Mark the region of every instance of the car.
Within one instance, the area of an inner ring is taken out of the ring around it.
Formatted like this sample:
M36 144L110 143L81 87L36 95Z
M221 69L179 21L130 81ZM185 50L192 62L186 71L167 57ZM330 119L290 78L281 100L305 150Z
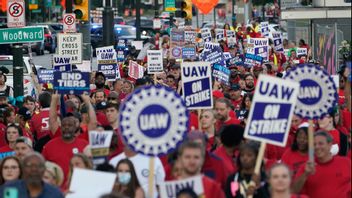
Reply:
M39 27L43 27L44 29L44 34L45 38L44 43L44 49L50 52L51 53L55 53L55 52L57 45L57 31L54 30L51 25L47 24L38 24L33 26Z
M33 81L30 74L32 73L32 72L36 74L37 70L35 66L31 62L29 57L23 57L23 78L24 92L24 96L30 95L34 96L35 92L33 84ZM6 67L9 71L8 75L7 73L6 75L7 79L6 81L6 85L13 87L13 56L11 55L0 55L0 67L2 66Z
M114 45L118 44L118 40L124 40L131 41L136 39L136 28L132 26L128 25L114 25ZM103 27L99 24L93 24L91 28L91 45L93 49L93 54L95 57L95 49L99 47L103 47ZM150 36L147 36L145 31L141 36L141 40L146 40L150 38Z
M141 17L140 23L141 31L145 31L150 33L155 34L155 31L153 27L153 19L148 18L144 17ZM127 20L126 25L128 25L136 27L136 19L133 19L128 21Z

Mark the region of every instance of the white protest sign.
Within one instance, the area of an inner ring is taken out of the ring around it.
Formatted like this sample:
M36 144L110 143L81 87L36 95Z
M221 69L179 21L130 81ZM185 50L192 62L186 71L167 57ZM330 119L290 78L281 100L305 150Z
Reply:
M150 43L146 43L139 53L137 57L137 60L144 60L144 59L147 55L147 50L149 50L155 47L154 46L154 45Z
M105 53L108 52L113 52L114 50L114 46L108 46L104 47L96 48L96 53L97 57L98 57L100 53L105 52Z
M69 190L70 193L67 194L66 198L83 198L81 197L90 198L95 198L111 192L115 183L116 178L117 174L115 173L111 173L99 171L90 170L86 169L74 168L70 185Z
M117 54L115 50L114 49L110 50L112 49L102 50L100 48L98 52L97 50L97 55L98 71L102 72L105 76L108 81L115 81L117 76L116 71L117 73Z
M203 40L204 44L206 42L210 42L212 41L212 37L210 28L205 28L201 29L201 36Z
M306 56L308 53L307 48L297 48L296 52L297 50L297 57L302 56Z
M182 62L181 65L182 84L183 92L183 97L186 103L187 109L208 109L213 107L212 87L211 78L211 68L209 62Z
M269 35L269 22L261 22L260 24L260 28L261 32L264 37L268 37Z
M249 45L252 46L253 46L254 51L255 52L251 54L253 54L261 56L264 60L268 60L269 56L268 49L269 45L269 41L268 38L250 38L249 41ZM249 53L248 50L247 53Z
M188 44L195 44L196 42L197 32L193 31L185 31L184 34L185 43Z
M92 70L91 65L91 61L89 60L83 60L81 64L76 64L77 70L84 72L91 72Z
M186 188L193 189L193 190L198 196L199 197L203 197L204 195L204 189L202 180L202 176L198 175L200 176L196 176L181 180L172 181L164 182L160 185L160 194L161 198L176 198L177 193L181 190L185 189Z
M283 42L283 37L281 32L273 32L272 34L274 46L274 49L279 52L283 52L284 51Z
M283 79L266 75L260 75L258 80L257 87L255 90L254 96L249 114L244 136L245 138L280 146L285 146L287 139L296 102L299 89L299 83L289 80L283 80Z
M234 47L232 46L236 45L236 38L235 31L231 30L226 30L226 35L227 43L229 47Z
M129 65L128 75L133 78L136 79L142 78L144 75L145 68L144 67L140 65L136 62L130 60Z
M225 40L225 33L224 29L215 29L215 33L217 42L224 40Z
M147 53L147 66L148 74L152 74L162 72L163 70L163 65L162 50L148 50Z
M107 156L109 153L109 149L111 142L112 137L113 135L113 131L89 131L89 142L91 151L93 156Z
M71 63L74 64L78 63L82 63L82 33L59 33L57 39L58 37L58 54L60 55L64 55L71 56Z
M143 49L143 41L131 41L131 46L133 46L137 49L135 50L139 50Z
M71 56L57 55L53 55L53 60L52 65L53 63L53 69L61 71L71 71L72 69L71 60Z

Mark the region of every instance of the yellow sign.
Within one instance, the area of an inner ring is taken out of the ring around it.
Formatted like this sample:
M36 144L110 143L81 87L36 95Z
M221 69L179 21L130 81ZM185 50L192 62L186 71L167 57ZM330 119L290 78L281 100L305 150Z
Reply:
M29 4L29 10L34 10L38 9L38 4Z

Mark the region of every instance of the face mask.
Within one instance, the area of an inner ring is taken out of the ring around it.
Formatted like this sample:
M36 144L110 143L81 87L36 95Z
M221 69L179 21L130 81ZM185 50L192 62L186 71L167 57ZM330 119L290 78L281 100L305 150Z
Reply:
M118 175L117 173L119 183L123 184L121 185L126 185L130 182L131 178L131 173L129 172L118 172Z

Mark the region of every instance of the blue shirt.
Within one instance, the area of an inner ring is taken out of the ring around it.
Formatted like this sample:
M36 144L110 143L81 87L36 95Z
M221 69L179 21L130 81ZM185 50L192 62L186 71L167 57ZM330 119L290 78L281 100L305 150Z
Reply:
M5 183L0 189L0 197L4 197L4 192L7 187L14 188L16 188L18 191L18 198L31 198L29 194L28 190L24 181L22 180L15 180L17 181L13 181ZM57 188L51 185L44 182L43 183L43 189L40 195L35 198L49 198L47 197L54 198L64 198L64 197L61 191Z

